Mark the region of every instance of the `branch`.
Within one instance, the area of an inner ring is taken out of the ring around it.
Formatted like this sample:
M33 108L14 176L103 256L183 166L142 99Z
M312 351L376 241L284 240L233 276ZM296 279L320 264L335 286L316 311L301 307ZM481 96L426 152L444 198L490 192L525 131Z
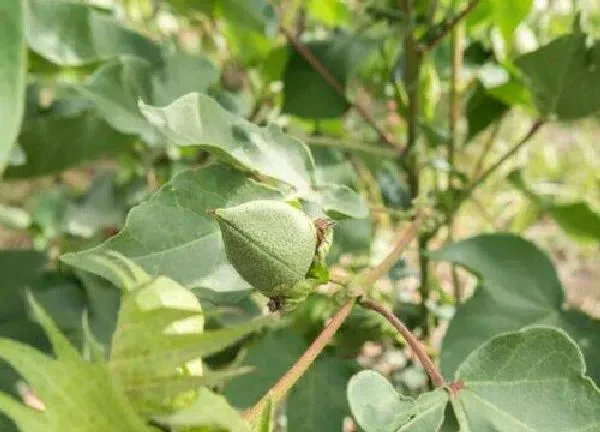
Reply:
M371 286L385 274L398 260L406 248L417 235L424 219L425 213L424 211L419 212L409 228L398 231L393 249L377 266L368 271L359 281L358 285L365 287Z
M373 310L377 312L388 320L404 338L415 354L426 371L435 387L439 388L445 386L445 380L436 366L426 353L424 347L414 335L410 331L399 318L394 315L393 312L386 307L372 300L362 297L358 297L358 303L367 309Z
M375 120L363 106L357 102L349 100L346 96L344 87L333 75L330 70L326 67L314 56L312 52L303 45L301 41L285 28L281 25L280 30L285 36L288 41L294 48L332 88L332 89L347 101L349 105L356 109L365 122L369 124L378 134L380 140L397 149L403 149L402 145L392 140L387 133L378 126Z
M439 33L419 47L419 52L425 52L430 50L438 44L461 20L465 18L467 14L473 10L478 4L480 0L473 0L465 7L466 8L462 11L446 24Z
M502 156L476 179L467 190L465 196L469 195L478 187L487 180L490 175L494 173L497 169L515 154L534 136L544 123L544 119L538 118L532 125L530 129L522 139L518 142L506 153Z
M270 398L274 404L278 401L285 395L310 367L320 353L329 342L350 313L356 300L355 298L351 298L334 314L321 333L297 361L280 379L254 406L244 412L243 417L250 425L254 424L259 418L265 406Z

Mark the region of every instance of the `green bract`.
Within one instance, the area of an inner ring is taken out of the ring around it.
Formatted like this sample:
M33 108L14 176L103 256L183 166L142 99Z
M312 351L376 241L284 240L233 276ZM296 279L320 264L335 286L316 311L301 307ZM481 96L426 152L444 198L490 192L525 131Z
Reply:
M317 234L312 220L302 212L288 204L276 201L258 200L228 208L217 209L214 213L220 226L228 260L245 280L267 297L287 297L287 292L297 283L304 280L314 258L317 245Z

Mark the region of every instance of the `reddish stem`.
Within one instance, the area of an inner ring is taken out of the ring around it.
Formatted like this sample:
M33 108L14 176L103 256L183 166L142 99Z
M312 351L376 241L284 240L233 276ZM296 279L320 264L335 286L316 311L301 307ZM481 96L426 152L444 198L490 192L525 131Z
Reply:
M358 303L365 308L373 310L377 312L388 320L404 338L413 351L428 374L433 384L438 388L445 386L445 382L443 377L436 366L426 353L424 347L414 335L410 331L399 318L395 316L391 310L384 306L370 299L359 296Z

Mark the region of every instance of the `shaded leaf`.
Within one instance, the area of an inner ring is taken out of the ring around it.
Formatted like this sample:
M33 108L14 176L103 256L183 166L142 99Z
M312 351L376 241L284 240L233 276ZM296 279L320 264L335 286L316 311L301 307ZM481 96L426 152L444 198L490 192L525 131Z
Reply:
M478 84L470 95L467 104L466 111L468 126L466 141L470 141L479 133L495 122L501 119L504 114L508 111L509 106L503 102L489 95L482 84Z
M341 429L344 417L348 412L347 403L338 395L343 394L350 371L345 361L329 357L319 357L288 394L287 404L288 430L292 432L312 432ZM244 364L254 366L253 371L232 381L225 389L225 395L235 407L242 408L250 407L289 369L305 349L305 343L290 331L269 332L259 341L249 347L244 360Z
M96 110L108 124L118 131L127 134L138 135L146 142L152 145L158 145L161 141L161 137L157 130L151 126L140 112L138 106L139 99L150 103L153 97L152 76L153 68L151 64L144 59L126 56L115 60L108 62L96 70L85 85L74 87L82 96L94 102Z
M27 38L29 45L37 54L54 63L66 66L79 66L112 58L122 54L129 54L144 58L158 65L161 60L159 48L149 40L138 34L120 27L109 13L98 8L81 3L64 1L29 0L30 8L27 20Z
M468 354L492 336L508 331L514 331L530 325L552 325L564 329L580 346L590 367L589 375L596 380L600 380L600 322L578 311L563 309L564 294L554 267L546 255L525 239L509 234L485 234L452 244L432 253L431 258L435 260L449 261L467 268L481 277L481 284L470 299L458 307L449 327L442 346L441 361L442 371L446 377L451 376Z
M343 115L349 106L344 96L338 94L319 72L294 48L290 47L290 54L284 74L284 104L281 112L293 114L300 117L316 119L334 118ZM311 41L303 44L325 68L327 68L344 89L349 78L369 53L370 45L364 40L352 35L338 34L327 40Z
M90 112L84 112L71 117L60 117L48 116L25 121L19 137L19 143L26 156L25 164L6 168L6 176L13 178L25 178L52 174L82 163L88 162L126 152L131 149L131 139L114 131L102 119Z
M2 123L0 130L0 175L10 160L12 148L15 144L20 127L24 110L26 89L27 58L25 44L25 28L26 0L14 0L0 3L0 43L2 47L0 51L0 116Z

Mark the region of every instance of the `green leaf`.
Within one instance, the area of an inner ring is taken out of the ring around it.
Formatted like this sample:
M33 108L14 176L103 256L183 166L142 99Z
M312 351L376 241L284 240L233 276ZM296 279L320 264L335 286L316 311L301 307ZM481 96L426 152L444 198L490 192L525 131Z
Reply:
M260 328L270 321L269 317L253 320L233 327L204 332L204 319L201 306L193 293L170 279L161 276L152 278L134 263L118 254L110 253L105 256L95 256L96 261L120 279L125 293L122 300L116 329L113 335L109 366L111 374L127 396L137 413L147 418L171 412L173 407L194 396L194 390L207 383L208 379L203 376L201 358L219 351Z
M163 132L170 142L182 146L198 146L214 153L222 159L235 166L244 168L290 184L303 191L309 189L314 180L314 163L307 147L298 140L284 135L279 127L272 125L262 128L228 112L212 99L207 96L193 93L182 97L164 108L149 106L142 103L140 109L149 122Z
M600 322L578 311L564 309L564 294L554 267L548 257L534 245L521 237L509 234L485 234L452 244L432 253L431 258L435 260L449 261L462 266L475 273L482 279L472 298L459 306L450 324L442 346L441 361L442 370L445 376L450 376L469 353L491 337L504 332L517 330L530 325L551 325L564 329L580 346L590 367L589 375L600 382Z
M75 88L82 96L94 102L97 112L116 130L123 133L137 135L146 142L152 145L158 145L161 141L161 137L157 130L150 125L140 112L138 106L138 100L144 100L151 103L153 97L152 76L153 67L148 61L138 58L126 56L106 63L97 69L86 84Z
M581 353L573 341L562 331L552 328L531 328L519 332L500 335L488 341L471 354L458 369L456 376L461 388L451 401L462 431L533 432L597 431L600 414L600 392L591 380L585 376L585 364Z
M568 203L559 203L551 205L548 209L553 219L570 235L579 239L586 240L600 241L600 213L591 208L589 204L583 201Z
M153 88L153 102L158 105L164 105L172 102L173 100L192 92L204 93L219 80L219 71L214 64L202 57L190 55L184 52L176 50L168 53L165 57L165 63L164 67L156 71L152 78Z
M153 276L163 275L205 296L220 298L219 294L227 294L227 302L236 301L234 297L246 294L250 289L249 284L244 281L227 261L217 222L207 214L207 210L231 206L258 199L282 200L283 195L278 191L247 179L243 174L223 166L211 166L197 170L184 172L176 176L145 202L134 208L129 214L123 229L117 236L90 250L62 255L61 260L73 266L95 273L118 284L119 280L103 266L99 265L91 258L95 255L112 249L126 256Z
M9 363L21 374L32 388L34 393L45 405L45 410L37 411L22 404L6 394L0 394L0 410L12 419L22 432L62 432L66 430L107 431L148 432L152 430L135 413L122 393L114 385L104 363L89 363L83 360L75 349L61 333L51 319L35 301L31 299L33 312L51 340L55 358L47 356L27 345L7 339L0 339L0 357Z
M0 176L4 170L10 159L11 151L15 143L20 128L25 105L27 58L25 44L25 30L26 0L14 0L0 3L0 43L3 47L0 51L0 116L2 123L0 130Z
M299 117L318 119L334 118L343 115L349 106L345 97L337 93L332 87L296 49L290 47L290 54L284 74L284 104L281 112L293 114ZM344 90L353 73L370 52L370 44L356 36L342 34L338 34L327 40L311 41L303 44L324 67L328 69Z
M532 93L537 107L541 114L545 116L554 115L560 120L573 120L587 116L600 109L600 88L598 84L600 80L600 43L596 42L590 47L586 46L586 35L577 30L572 34L563 36L536 50L517 58L516 65L522 70L526 77L526 82Z
M273 6L264 0L220 0L216 2L216 12L221 15L234 27L240 26L247 27L258 32L265 32L270 25L274 24L275 20L275 14Z
M352 377L348 384L347 395L353 416L365 432L431 432L440 430L444 417L444 410L449 399L448 394L445 390L439 390L421 395L417 400L398 394L388 380L377 372L365 370Z
M501 119L510 107L496 98L489 95L486 91L485 87L479 82L467 100L466 112L468 125L468 130L466 140L468 142L472 140L475 136L495 122Z
M19 144L26 156L25 164L17 166L7 167L6 176L10 178L28 178L56 173L76 165L127 152L131 149L132 139L114 131L102 119L90 112L84 112L73 116L65 117L42 117L25 121L19 137Z
M530 12L534 0L489 0L480 3L471 14L467 18L467 22L472 23L490 22L498 26L504 39L509 42L513 40L513 32L520 23L526 19Z
M29 45L37 54L56 64L66 66L80 66L113 58L121 54L129 54L144 58L153 63L157 64L161 62L160 52L158 46L142 36L119 26L109 13L98 8L81 3L64 1L29 0L30 8L27 20L27 37Z
M140 103L141 111L151 124L164 134L168 141L179 146L194 146L209 151L222 160L236 168L252 172L294 186L299 197L318 204L329 214L338 217L354 217L366 215L366 207L362 198L357 193L346 187L338 185L320 184L316 181L314 161L308 148L301 141L284 134L278 126L271 124L265 127L259 127L227 111L211 98L202 94L192 93L178 99L170 105L160 108Z
M335 358L320 356L289 393L286 404L289 432L315 432L341 430L344 418L348 411L347 403L338 395L343 394L350 371L346 362ZM261 340L249 347L244 360L244 364L254 366L254 371L232 381L225 389L225 395L235 407L242 408L250 407L289 369L305 349L305 343L294 334L288 331L279 331L266 334Z
M182 428L203 426L218 427L219 430L224 429L230 432L250 432L250 428L241 417L237 411L229 405L224 397L214 394L209 390L204 388L198 391L197 397L191 405L167 417L159 417L156 419L157 423L167 426L174 427L178 429Z

